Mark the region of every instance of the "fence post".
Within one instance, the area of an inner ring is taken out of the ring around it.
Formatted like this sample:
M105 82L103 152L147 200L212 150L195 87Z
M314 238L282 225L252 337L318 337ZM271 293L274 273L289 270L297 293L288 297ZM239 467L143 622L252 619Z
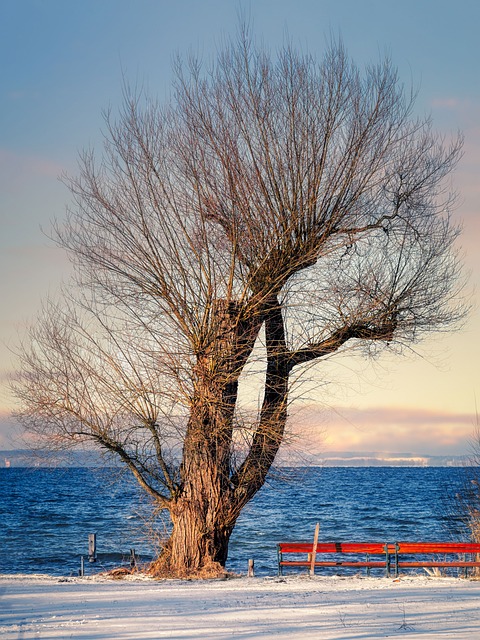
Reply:
M254 559L249 559L248 562L248 577L254 577Z
M91 533L93 534L89 534L88 538L89 554L89 562L93 563L97 561L96 554L96 533Z
M130 565L131 569L135 569L137 564L136 556L135 552L135 548L131 548L130 551Z
M311 556L310 571L310 576L314 576L315 568L316 553L318 541L320 525L318 522L316 525L312 550Z

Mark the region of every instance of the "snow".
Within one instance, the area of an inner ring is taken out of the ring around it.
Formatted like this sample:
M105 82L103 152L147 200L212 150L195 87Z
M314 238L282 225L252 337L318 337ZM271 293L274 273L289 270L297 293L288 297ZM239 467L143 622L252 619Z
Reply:
M55 578L47 576L0 575L0 637L5 640L38 638L137 639L219 640L233 638L244 640L249 638L370 640L377 638L468 639L480 637L480 582L456 578L433 578L426 576L407 576L396 579L373 577L310 577L302 575L279 578L234 578L216 581L156 581L140 576L119 581L97 576L84 578Z

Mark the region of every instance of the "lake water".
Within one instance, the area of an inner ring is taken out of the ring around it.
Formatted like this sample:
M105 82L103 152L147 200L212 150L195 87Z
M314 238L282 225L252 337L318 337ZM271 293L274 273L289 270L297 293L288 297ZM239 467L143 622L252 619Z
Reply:
M462 468L371 467L359 468L333 468L286 469L277 471L242 514L231 539L227 568L236 572L246 573L249 558L255 558L256 575L274 575L276 571L276 541L312 540L316 522L321 522L320 541L345 541L448 540L461 538L452 497L463 486L466 470ZM77 575L80 565L80 556L84 555L87 574L128 562L131 547L145 561L152 557L154 550L148 530L149 506L133 482L118 475L118 470L97 470L82 468L10 468L0 470L0 573L46 573L54 575ZM88 533L96 533L98 562L88 564Z

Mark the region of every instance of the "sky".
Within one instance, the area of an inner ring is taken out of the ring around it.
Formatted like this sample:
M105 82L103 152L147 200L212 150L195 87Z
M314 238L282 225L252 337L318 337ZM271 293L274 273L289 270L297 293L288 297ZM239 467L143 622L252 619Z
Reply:
M250 0L0 0L0 449L17 447L16 428L10 414L16 408L6 382L16 367L15 348L26 325L34 318L43 298L56 291L69 272L68 258L48 238L51 221L62 219L71 196L58 176L75 173L80 150L101 147L104 110L120 107L123 82L137 84L163 99L168 93L172 78L171 67L175 55L197 54L208 60L216 54L224 39L236 33L239 13L247 17L255 33L274 52L287 38L300 49L321 56L330 37L340 37L359 67L386 55L391 58L406 86L419 90L415 109L419 115L431 114L436 129L447 137L459 130L465 135L464 155L452 179L460 197L455 216L465 228L460 241L470 279L472 311L463 329L449 335L434 335L403 358L383 358L374 364L358 358L330 359L317 367L302 404L291 408L299 448L307 446L310 452L347 451L382 451L442 455L468 454L480 396L478 369L480 361L480 314L478 298L480 279L480 253L477 247L480 236L480 60L480 2L469 0Z

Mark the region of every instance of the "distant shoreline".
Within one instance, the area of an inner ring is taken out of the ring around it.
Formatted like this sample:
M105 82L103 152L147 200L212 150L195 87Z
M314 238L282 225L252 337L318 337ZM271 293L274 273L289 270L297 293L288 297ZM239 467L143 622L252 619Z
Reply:
M431 467L463 467L468 466L468 456L455 455L445 456L409 453L369 452L329 452L325 454L306 457L301 462L284 459L276 466L287 467L401 467L416 467L420 468ZM105 466L105 461L97 451L85 452L70 452L67 459L57 458L52 457L43 459L37 454L28 450L0 450L0 468L39 467L64 467L68 466L89 467L100 467ZM108 466L117 466L109 461Z

